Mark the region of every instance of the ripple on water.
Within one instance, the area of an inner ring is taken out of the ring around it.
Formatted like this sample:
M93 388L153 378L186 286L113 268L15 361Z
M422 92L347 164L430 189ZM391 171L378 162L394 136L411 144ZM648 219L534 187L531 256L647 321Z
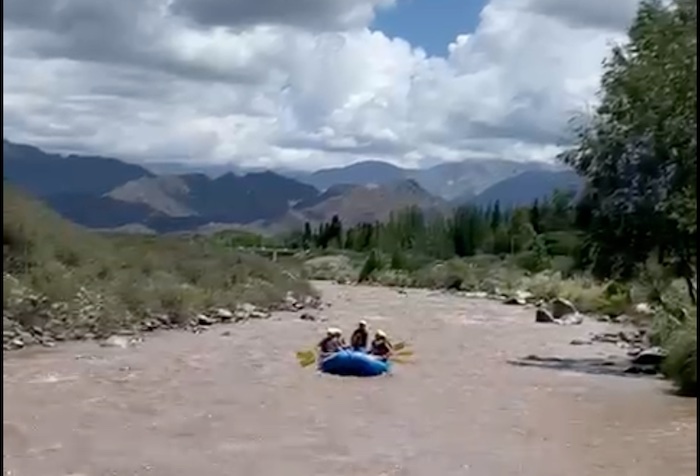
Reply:
M37 384L53 384L57 383L70 382L78 380L78 375L63 375L55 373L50 373L35 378L28 381L28 383Z

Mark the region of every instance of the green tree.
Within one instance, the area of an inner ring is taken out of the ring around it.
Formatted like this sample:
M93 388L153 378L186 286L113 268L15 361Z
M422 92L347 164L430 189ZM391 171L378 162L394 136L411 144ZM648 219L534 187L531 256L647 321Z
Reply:
M359 274L358 278L358 282L363 282L368 280L372 275L377 270L381 269L382 265L381 261L376 251L372 250L369 255L364 264Z
M390 268L396 270L405 269L407 265L405 257L401 250L397 248L392 253L390 263Z
M490 214L490 225L492 230L496 230L500 225L502 220L502 216L500 206L500 202L496 201L492 210Z
M539 202L536 198L530 209L530 221L535 232L535 233L539 234L543 232L541 220L540 207Z
M563 155L562 159L587 179L586 200L589 211L588 243L594 268L598 273L624 278L633 276L641 264L657 251L663 263L669 265L686 280L690 297L696 303L695 291L697 227L697 120L697 4L695 0L676 0L667 5L658 0L643 3L629 32L630 43L615 49L606 64L602 84L601 102L588 123L580 127L576 146Z
M524 208L514 210L508 230L510 242L510 253L516 253L528 248L533 241L536 235L530 222L529 211Z
M347 249L354 250L356 245L355 240L356 242L356 232L355 228L350 228L346 231L345 235L345 239L343 242L343 248Z
M310 246L313 240L313 236L310 223L309 222L305 222L304 226L304 230L302 236L302 245L304 249L308 249Z
M454 214L451 225L450 233L455 254L461 257L472 256L477 253L480 244L480 236L482 221L479 210L473 207L465 206L459 208Z

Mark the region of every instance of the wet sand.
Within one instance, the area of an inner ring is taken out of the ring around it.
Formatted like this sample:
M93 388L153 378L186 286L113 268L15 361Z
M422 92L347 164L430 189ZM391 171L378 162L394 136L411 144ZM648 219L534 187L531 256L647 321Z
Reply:
M393 289L317 284L331 307L314 313L329 319L326 323L301 321L298 314L276 314L272 319L212 327L202 334L174 331L148 335L143 343L130 349L104 348L94 343L67 343L52 349L31 349L5 354L3 361L3 464L5 476L104 476L119 475L180 476L471 475L594 476L695 475L696 471L696 401L670 395L668 383L655 379L511 365L509 361L531 355L578 359L623 355L624 351L611 344L572 347L570 340L606 330L606 324L591 322L569 327L534 323L534 310L419 290L402 295ZM370 379L342 378L323 375L298 366L293 353L314 343L327 325L340 325L349 332L360 317L413 345L415 363L396 365L392 375Z

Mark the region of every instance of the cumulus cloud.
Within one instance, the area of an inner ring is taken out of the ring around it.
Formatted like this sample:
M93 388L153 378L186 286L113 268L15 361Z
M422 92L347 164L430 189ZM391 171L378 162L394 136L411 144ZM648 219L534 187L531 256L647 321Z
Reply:
M176 160L310 168L339 165L363 159L382 159L409 166L470 157L499 157L523 160L551 158L567 139L567 119L593 101L602 62L612 42L621 42L639 0L577 2L573 0L491 0L484 9L476 31L456 37L446 57L430 57L406 41L367 28L377 8L392 7L394 0L269 0L254 2L239 0L6 0L3 4L3 136L58 151L98 153L142 160Z
M555 0L528 0L524 3L520 0L513 0L513 4L520 3L524 5L525 9L561 20L571 27L581 28L607 29L614 32L618 32L627 28L630 21L636 13L639 4L639 0L589 0L582 2Z
M174 0L170 6L171 11L190 18L201 25L210 26L243 27L261 24L274 24L291 25L318 30L329 30L365 27L373 19L376 8L392 6L395 0L261 0L256 1L244 0Z

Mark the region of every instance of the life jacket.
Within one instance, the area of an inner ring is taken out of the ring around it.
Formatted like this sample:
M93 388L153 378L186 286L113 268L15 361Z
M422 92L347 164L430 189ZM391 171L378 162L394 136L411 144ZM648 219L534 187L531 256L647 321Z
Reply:
M318 346L321 353L330 353L337 352L340 347L338 340L336 336L325 336L320 342Z
M392 351L392 347L389 341L385 339L373 339L371 346L371 353L381 357L385 357L389 355Z
M352 334L350 342L353 349L364 349L367 347L368 339L368 334L367 330L361 328L357 328Z

